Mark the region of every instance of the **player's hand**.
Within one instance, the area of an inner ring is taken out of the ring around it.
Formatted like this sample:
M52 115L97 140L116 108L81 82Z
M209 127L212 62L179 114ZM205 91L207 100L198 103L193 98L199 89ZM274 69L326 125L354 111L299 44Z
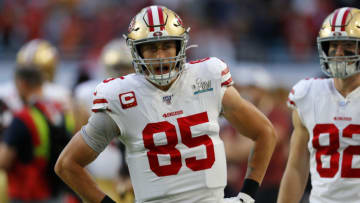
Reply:
M237 197L240 201L242 203L255 203L255 201L252 197L245 193L240 192Z

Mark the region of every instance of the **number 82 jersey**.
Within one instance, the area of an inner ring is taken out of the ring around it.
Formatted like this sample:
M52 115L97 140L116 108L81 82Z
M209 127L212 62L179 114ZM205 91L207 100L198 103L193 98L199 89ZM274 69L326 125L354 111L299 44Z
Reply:
M228 86L232 85L231 75L225 63L216 58L207 58L199 61L187 63L183 71L178 78L167 91L162 91L151 84L141 75L133 74L119 78L106 80L96 88L93 107L94 111L104 110L117 124L121 132L120 138L127 148L127 161L137 201L143 202L192 191L219 188L223 189L226 184L226 161L223 143L219 136L219 129L218 118L221 113L223 94Z
M360 110L359 106L360 96L360 88L356 89L345 98L336 90L333 79L310 79L303 80L296 84L289 95L288 103L292 109L296 109L303 124L307 129L310 135L308 145L308 149L310 153L310 169L312 185L312 189L309 202L317 203L360 202Z

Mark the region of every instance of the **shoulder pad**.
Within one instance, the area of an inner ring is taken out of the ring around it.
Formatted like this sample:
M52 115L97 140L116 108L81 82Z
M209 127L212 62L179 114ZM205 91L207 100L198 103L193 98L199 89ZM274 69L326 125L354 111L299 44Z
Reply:
M232 74L231 76L230 70L227 64L223 61L222 60L215 57L212 57L213 61L217 62L216 63L216 68L218 68L220 73L221 81L221 87L227 86L226 87L233 85L234 83L232 79Z
M93 102L92 111L95 112L105 110L109 110L109 96L110 92L109 91L113 88L109 88L109 86L108 82L112 81L110 80L112 79L107 79L105 80L96 86L95 91L93 94Z
M210 57L209 63L212 63L213 66L221 70L222 71L226 69L227 68L228 68L227 64L223 61L220 59L216 57Z
M296 84L293 87L289 94L288 98L288 102L287 102L289 107L292 108L296 107L296 103L300 100L304 98L308 93L314 80L315 79L311 78L309 79L305 79L301 80Z

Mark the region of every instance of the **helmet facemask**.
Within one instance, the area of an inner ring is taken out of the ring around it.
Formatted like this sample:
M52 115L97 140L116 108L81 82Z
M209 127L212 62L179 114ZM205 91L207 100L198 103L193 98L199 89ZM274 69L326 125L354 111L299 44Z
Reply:
M136 72L143 75L147 79L153 83L160 86L165 86L169 84L176 79L183 69L183 67L186 62L186 57L185 53L186 47L188 40L188 36L186 32L182 37L170 37L156 38L144 40L135 41L129 40L129 46L131 47L134 60L133 59L133 64ZM139 46L143 44L148 43L163 41L170 41L172 40L176 41L177 53L175 57L159 58L145 58L141 55Z
M336 37L327 38L319 39L318 37L318 48L320 60L321 67L324 73L330 77L339 78L346 78L359 72L360 72L360 65L359 60L360 62L359 47L359 40L355 38L347 37L340 37L342 38ZM333 56L328 54L329 46L331 41L351 41L355 43L356 47L354 52L349 52L351 51L344 50L344 56Z

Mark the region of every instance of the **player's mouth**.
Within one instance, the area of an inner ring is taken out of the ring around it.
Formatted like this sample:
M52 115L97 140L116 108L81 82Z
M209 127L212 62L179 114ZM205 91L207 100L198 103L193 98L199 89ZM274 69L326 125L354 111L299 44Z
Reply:
M162 66L156 67L152 70L154 70L154 74L158 75L163 74L165 74L169 72L170 71L170 67L168 65L164 65Z

